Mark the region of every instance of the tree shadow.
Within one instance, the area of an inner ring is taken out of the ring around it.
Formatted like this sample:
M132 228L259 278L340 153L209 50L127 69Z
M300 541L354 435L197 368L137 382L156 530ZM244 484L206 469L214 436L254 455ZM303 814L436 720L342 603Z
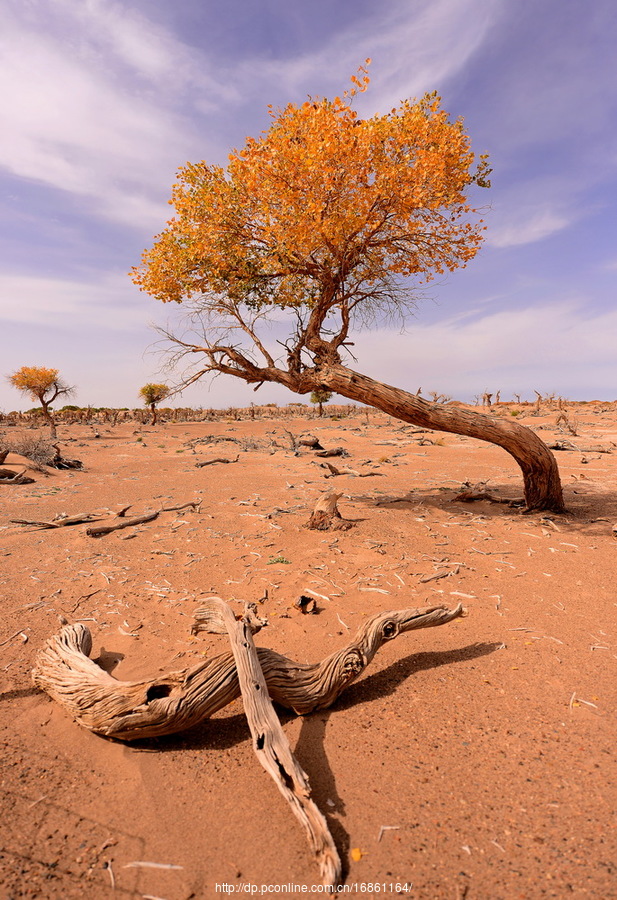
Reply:
M617 491L595 482L578 481L573 484L563 484L565 513L555 513L540 510L528 512L518 506L510 506L509 503L521 499L521 492L511 483L489 482L487 489L502 502L491 502L486 500L470 501L456 501L460 488L431 488L413 489L405 494L376 497L370 494L351 495L354 501L370 507L378 507L401 513L418 511L422 509L438 509L448 514L473 515L493 520L506 519L523 523L528 518L554 518L564 532L586 531L591 534L607 533L606 525L602 529L601 522L603 517L614 520L617 516Z
M447 665L476 659L493 653L502 646L501 642L492 642L488 643L478 643L447 651L427 651L413 653L393 663L385 669L367 676L352 684L338 700L334 708L345 709L393 694L398 686L413 674Z
M39 688L33 686L26 688L9 690L0 692L0 702L15 700L19 700L31 696L40 695L41 693Z
M392 694L401 683L417 672L478 658L489 654L500 648L501 643L477 643L450 651L413 653L378 672L362 677L345 690L332 707L303 717L303 727L297 743L307 762L315 754L323 752L323 742L319 738L319 731L324 732L319 722L325 722L331 713ZM135 749L155 749L164 752L186 749L197 750L201 749L222 750L230 749L250 739L250 732L244 712L218 714L181 733L130 742L129 746ZM295 713L277 706L277 713L282 724L296 718ZM326 780L322 787L332 789L330 799L335 801L336 790L332 780ZM314 719L317 724L305 731L304 726Z

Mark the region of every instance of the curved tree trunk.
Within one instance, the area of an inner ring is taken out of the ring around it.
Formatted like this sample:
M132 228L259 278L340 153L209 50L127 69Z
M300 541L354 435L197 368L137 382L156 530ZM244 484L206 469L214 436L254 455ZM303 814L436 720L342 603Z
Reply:
M486 441L500 446L512 455L522 470L527 510L549 510L555 512L564 512L564 504L558 467L554 456L542 440L530 429L514 421L505 420L466 409L432 403L408 392L374 380L341 365L329 364L319 371L320 382L324 387L350 399L362 402L379 409L403 421L440 431L464 435Z

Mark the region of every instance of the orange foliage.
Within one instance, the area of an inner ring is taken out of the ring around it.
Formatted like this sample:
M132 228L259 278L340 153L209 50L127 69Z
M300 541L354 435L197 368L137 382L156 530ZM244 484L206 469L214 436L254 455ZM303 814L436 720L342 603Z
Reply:
M257 308L270 304L311 307L362 286L366 297L386 295L393 280L416 275L423 281L466 264L478 251L484 230L466 196L471 182L487 187L488 164L482 156L474 172L474 157L461 120L450 121L436 94L429 94L417 102L405 101L388 113L363 120L352 107L353 95L366 89L369 80L363 68L352 89L333 100L314 99L271 112L272 124L258 139L248 138L243 149L231 152L227 169L201 162L184 166L179 172L170 202L177 213L131 275L136 284L162 301L180 301L193 295L214 294Z
M58 379L59 370L50 368L29 366L24 366L9 377L10 383L19 390L27 394L34 400L38 399L42 404L48 393L53 392L59 387L64 387Z

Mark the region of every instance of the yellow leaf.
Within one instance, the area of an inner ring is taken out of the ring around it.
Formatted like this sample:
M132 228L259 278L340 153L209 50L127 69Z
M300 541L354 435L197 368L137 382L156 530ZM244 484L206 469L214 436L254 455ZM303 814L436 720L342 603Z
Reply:
M362 851L358 848L353 848L351 851L350 855L352 860L358 862L356 861L362 860L361 859L363 855Z

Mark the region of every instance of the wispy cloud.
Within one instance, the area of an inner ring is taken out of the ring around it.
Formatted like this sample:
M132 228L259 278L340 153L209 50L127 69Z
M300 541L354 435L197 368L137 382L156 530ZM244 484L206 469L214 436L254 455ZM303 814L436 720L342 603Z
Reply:
M215 67L204 50L199 51L125 3L97 0L76 4L70 0L58 0L52 6L40 0L9 3L0 37L0 90L3 95L2 130L5 137L0 146L0 165L15 175L89 198L97 214L142 227L163 219L168 211L164 203L177 166L194 156L217 160L229 149L220 145L221 123L232 109L245 109L252 100L254 121L263 120L265 101L285 92L308 93L319 79L327 90L342 90L367 55L375 56L379 87L367 101L371 107L385 109L408 94L420 93L457 72L482 41L502 0L487 0L479 14L475 0L423 0L412 7L401 0L379 8L368 28L366 20L332 36L317 52L277 60L251 57ZM214 115L213 128L207 129L208 118Z
M59 0L52 6L38 0L29 4L15 3L5 12L0 40L0 90L3 96L0 164L15 175L96 200L98 214L138 224L165 213L160 186L167 190L175 170L196 143L196 129L186 110L186 97L198 96L200 104L214 108L234 94L227 84L210 76L204 60L184 44L123 4L94 1L82 4ZM201 141L207 151L208 138L202 134Z
M600 371L608 384L617 384L617 362L614 351L614 336L617 330L617 310L590 313L582 300L534 306L492 313L462 322L457 318L430 325L413 322L405 334L385 330L356 337L354 353L359 357L358 368L402 388L414 391L421 385L425 391L435 390L462 400L469 400L486 390L533 395L533 390L553 392L575 399L583 399L593 392Z
M534 207L520 206L513 205L511 209L501 215L491 216L491 225L487 238L487 244L499 248L513 247L536 242L544 239L570 226L576 220L574 215L569 216L562 212L544 205Z
M17 323L26 326L52 326L69 332L83 329L127 332L133 329L143 330L145 317L152 311L153 303L138 292L123 275L115 274L100 276L96 279L80 281L61 278L50 278L0 274L0 323Z

